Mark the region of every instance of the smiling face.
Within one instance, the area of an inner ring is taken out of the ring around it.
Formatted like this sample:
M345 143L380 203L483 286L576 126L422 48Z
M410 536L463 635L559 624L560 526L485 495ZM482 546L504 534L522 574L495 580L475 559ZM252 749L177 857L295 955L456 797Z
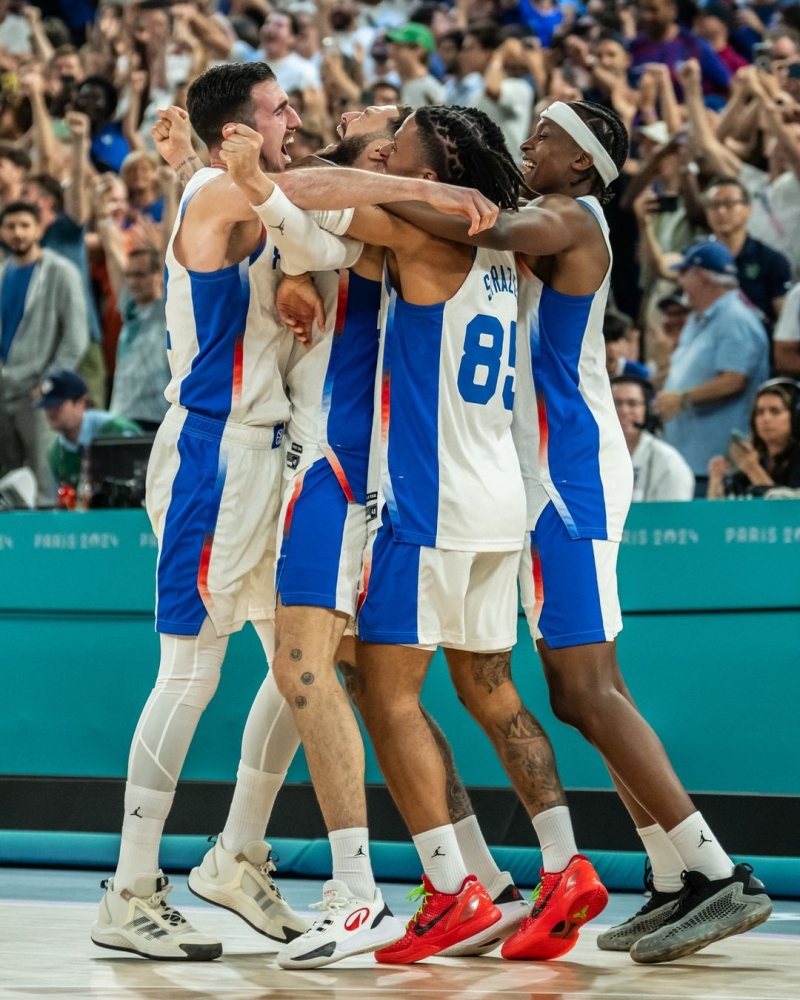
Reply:
M522 168L524 180L529 187L540 194L557 193L567 193L574 196L576 192L569 182L575 180L574 174L587 169L592 165L592 160L562 128L546 118L541 118L533 135L520 147L523 153Z
M278 11L273 11L268 17L261 30L260 39L269 60L284 58L293 49L296 39L295 35L292 29L292 19L288 14Z
M251 93L254 108L252 127L264 138L260 159L260 166L267 172L280 171L291 161L286 147L291 143L294 130L300 127L301 121L298 115L291 107L287 96L274 79L258 83L254 86Z

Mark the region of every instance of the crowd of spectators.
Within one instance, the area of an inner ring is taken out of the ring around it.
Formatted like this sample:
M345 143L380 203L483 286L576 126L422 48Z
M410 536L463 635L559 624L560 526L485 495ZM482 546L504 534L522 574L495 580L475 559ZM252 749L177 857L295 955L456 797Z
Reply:
M226 61L267 60L303 122L288 150L296 161L335 142L341 116L373 104L456 104L480 107L497 123L514 153L534 129L540 110L556 100L589 100L615 109L630 132L631 155L606 207L615 257L606 332L609 377L637 474L636 500L763 493L768 486L800 487L800 441L797 380L800 367L800 2L696 0L442 0L139 0L48 0L36 5L0 0L0 474L24 463L34 469L42 505L52 502L60 474L54 464L52 406L40 406L50 376L74 372L70 412L126 419L145 432L156 429L167 407L162 394L168 378L162 278L163 256L181 193L177 177L156 155L150 133L160 107L185 104L187 87L207 66ZM71 427L58 455L87 436ZM770 376L785 380L760 390Z

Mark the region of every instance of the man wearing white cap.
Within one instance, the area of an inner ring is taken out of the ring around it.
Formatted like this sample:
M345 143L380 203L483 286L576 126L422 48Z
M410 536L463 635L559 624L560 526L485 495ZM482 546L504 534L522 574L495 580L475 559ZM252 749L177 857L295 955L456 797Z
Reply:
M616 636L622 626L616 583L616 558L632 491L631 464L607 379L602 328L611 268L608 229L600 206L627 158L628 140L623 122L613 111L587 102L555 103L543 113L533 136L522 145L524 180L542 196L517 214L502 214L493 230L468 238L466 228L403 207L402 214L439 236L516 252L522 256L514 413L515 437L527 490L530 545L523 554L522 600L543 666L555 716L578 729L602 755L653 863L654 893L636 916L599 936L600 948L630 951L634 961L649 963L675 959L768 919L772 906L762 884L743 865L735 867L682 787L657 736L637 710L621 676L616 654ZM506 958L543 957L543 944L559 936L566 947L546 957L558 957L572 946L580 925L597 912L594 899L573 899L583 859L574 852L567 822L553 825L553 837L563 839L569 862L562 871L542 871L542 884L531 915L502 948Z

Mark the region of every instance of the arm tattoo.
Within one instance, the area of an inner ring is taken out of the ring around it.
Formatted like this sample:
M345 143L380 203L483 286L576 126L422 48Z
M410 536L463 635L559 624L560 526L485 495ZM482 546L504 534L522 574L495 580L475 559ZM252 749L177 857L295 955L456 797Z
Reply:
M193 175L202 168L202 163L197 155L193 154L184 160L175 168L177 176L180 182L185 186Z
M489 695L503 684L511 681L511 650L503 652L490 654L474 653L472 659L472 676L475 683L485 688Z
M458 774L450 745L436 722L422 706L420 706L423 715L430 729L440 754L446 773L446 783L447 801L451 822L455 823L474 813L469 796Z

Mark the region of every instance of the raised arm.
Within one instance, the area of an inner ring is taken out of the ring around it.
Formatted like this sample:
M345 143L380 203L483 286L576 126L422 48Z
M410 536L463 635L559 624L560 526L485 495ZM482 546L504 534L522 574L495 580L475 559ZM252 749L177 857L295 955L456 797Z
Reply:
M88 116L80 112L72 111L67 114L66 121L72 133L73 139L70 157L70 183L64 194L64 213L76 224L83 227L89 216L89 201L87 188L88 178L88 163L90 143L90 122Z
M715 133L707 114L703 98L700 64L694 59L688 59L682 66L678 75L684 89L685 103L693 137L711 173L728 176L738 176L742 163L738 156L720 142Z
M551 255L570 249L585 237L591 220L590 214L573 199L560 195L549 195L538 199L519 212L504 211L500 213L493 228L474 234L464 221L454 216L443 215L432 206L415 203L400 203L387 205L389 211L432 235L457 242L499 250L507 250L533 256Z

